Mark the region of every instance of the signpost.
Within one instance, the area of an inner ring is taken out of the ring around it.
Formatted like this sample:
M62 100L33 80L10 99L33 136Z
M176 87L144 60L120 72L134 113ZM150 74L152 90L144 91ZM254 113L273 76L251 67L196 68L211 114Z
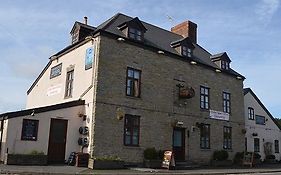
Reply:
M174 156L172 151L165 151L164 154L162 165L163 169L164 168L170 169L171 167L175 167L175 163Z

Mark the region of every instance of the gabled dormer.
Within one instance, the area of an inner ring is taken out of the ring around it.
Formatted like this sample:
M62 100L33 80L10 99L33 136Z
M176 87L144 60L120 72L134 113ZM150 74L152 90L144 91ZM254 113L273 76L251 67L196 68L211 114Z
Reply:
M231 61L226 52L222 52L224 53L221 53L210 56L211 59L220 69L225 70L229 70L230 68L230 63Z
M180 55L184 57L189 58L193 57L193 51L195 47L192 43L192 42L189 37L185 37L187 38L183 38L179 40L175 41L171 43L171 47L173 47Z
M129 21L125 22L118 26L118 29L122 31L128 38L138 41L144 41L144 34L147 30L138 17L136 17Z
M94 31L96 30L96 28L87 24L87 17L84 17L84 23L83 23L76 21L73 26L70 33L71 35L71 43L73 44L79 41L84 39L88 36Z

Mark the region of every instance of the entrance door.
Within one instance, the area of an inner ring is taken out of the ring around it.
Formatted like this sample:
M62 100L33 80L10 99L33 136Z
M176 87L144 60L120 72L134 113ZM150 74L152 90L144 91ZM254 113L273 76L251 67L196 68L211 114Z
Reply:
M68 122L67 120L55 119L51 119L50 131L49 136L48 157L48 163L64 163L65 157L65 148L66 144L67 126Z
M183 161L185 158L185 129L183 128L174 128L173 133L173 150L175 158L175 160L179 161Z

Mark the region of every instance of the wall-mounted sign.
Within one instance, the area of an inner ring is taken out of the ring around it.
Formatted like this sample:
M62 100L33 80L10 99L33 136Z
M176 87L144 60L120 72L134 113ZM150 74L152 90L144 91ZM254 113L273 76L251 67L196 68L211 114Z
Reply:
M211 119L224 120L228 121L229 119L229 114L224 112L212 110L210 110L210 117Z
M92 66L94 59L94 49L95 48L91 47L86 49L85 64L85 70L92 68Z
M61 64L55 66L51 68L50 79L58 76L61 75L62 66L62 62Z
M60 93L62 88L62 84L57 84L59 85L52 86L47 89L47 96L52 96Z

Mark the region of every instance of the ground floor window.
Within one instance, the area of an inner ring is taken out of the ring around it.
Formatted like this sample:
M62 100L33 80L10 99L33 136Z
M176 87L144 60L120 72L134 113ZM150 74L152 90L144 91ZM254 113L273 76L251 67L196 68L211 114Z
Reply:
M130 115L126 114L125 116L124 133L124 145L129 146L139 146L139 141L140 123L140 117L135 115Z
M210 149L210 125L208 124L204 124L201 126L200 133L200 148L203 149Z
M275 153L279 153L279 140L275 140L274 143L275 149Z
M245 152L247 152L247 138L245 138Z
M258 138L254 138L254 152L260 152L260 139Z
M232 131L231 127L228 127L224 126L223 131L223 148L226 149L232 149Z
M38 128L39 120L23 119L22 127L21 140L25 140L36 141L37 139Z

